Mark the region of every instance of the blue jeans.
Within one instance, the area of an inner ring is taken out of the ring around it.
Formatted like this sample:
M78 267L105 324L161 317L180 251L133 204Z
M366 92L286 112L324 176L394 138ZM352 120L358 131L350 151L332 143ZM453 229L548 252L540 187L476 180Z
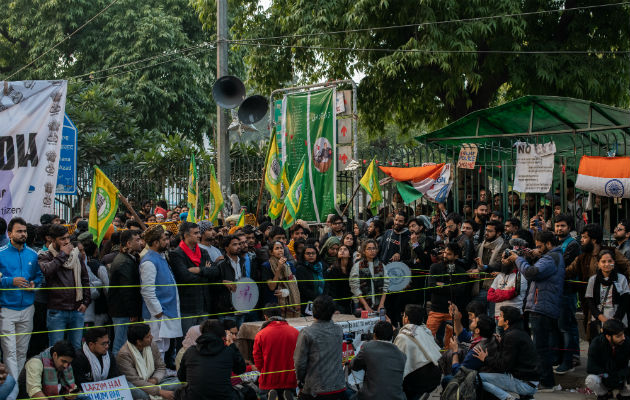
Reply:
M115 357L117 355L120 349L125 343L127 340L127 336L128 324L131 322L129 317L112 317L112 321L114 325L114 340L113 344L112 353Z
M529 385L523 381L515 378L510 374L496 373L479 373L479 376L482 382L483 389L501 400L507 399L511 393L528 396L534 395L536 388ZM537 382L531 382L536 386Z
M560 317L558 321L558 326L563 338L563 347L568 350L563 351L562 365L571 368L573 365L573 356L579 353L579 334L577 322L575 316L577 309L577 298L575 293L570 294L564 294L561 299L561 305L562 307Z
M551 387L555 386L555 382L553 370L553 354L551 348L552 333L554 329L558 324L557 320L542 314L530 312L529 318L532 335L538 357L538 370L541 384L547 387Z
M78 311L72 311L48 309L47 314L47 327L50 332L48 333L50 346L52 346L59 341L64 339L64 330L67 330L67 339L75 349L80 349L83 332L84 320L84 314Z
M7 375L4 383L0 387L0 400L5 400L9 398L9 396L13 394L12 399L16 399L18 395L18 386L16 381L13 376Z

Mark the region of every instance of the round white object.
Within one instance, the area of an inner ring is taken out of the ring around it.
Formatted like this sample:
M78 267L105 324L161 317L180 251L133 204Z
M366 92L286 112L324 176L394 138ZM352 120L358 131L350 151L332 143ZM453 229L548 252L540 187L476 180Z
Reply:
M393 262L384 266L385 276L389 277L389 292L395 292L404 290L408 286L411 281L411 270L405 263L401 262Z
M258 287L254 280L247 278L242 278L236 282L236 291L231 293L232 304L236 311L249 311L255 308L258 301L259 295Z

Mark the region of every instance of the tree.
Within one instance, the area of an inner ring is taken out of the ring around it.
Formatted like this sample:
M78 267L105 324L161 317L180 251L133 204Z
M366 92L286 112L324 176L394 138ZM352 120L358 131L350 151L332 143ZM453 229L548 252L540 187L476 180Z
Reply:
M359 71L365 75L359 86L359 105L362 123L373 136L381 134L386 126L395 125L404 133L414 129L436 129L476 110L494 105L500 100L510 100L525 94L544 94L583 98L617 106L627 106L629 99L630 68L626 55L596 52L627 50L629 10L627 5L583 10L445 23L436 22L607 4L605 0L428 0L424 1L348 0L275 0L269 9L263 10L250 1L240 8L248 13L233 18L241 23L233 27L233 35L247 51L246 60L249 84L266 93L296 80L302 83L349 78ZM498 54L487 51L593 51L589 54ZM368 29L378 27L427 23L392 29ZM258 37L279 37L271 40L257 40ZM340 33L320 34L320 32L345 31ZM197 5L201 13L208 11ZM344 48L368 50L353 51Z

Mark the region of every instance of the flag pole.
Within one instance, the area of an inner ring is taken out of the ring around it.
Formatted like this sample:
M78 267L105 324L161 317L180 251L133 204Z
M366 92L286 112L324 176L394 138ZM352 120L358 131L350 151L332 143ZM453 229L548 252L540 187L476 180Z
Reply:
M354 191L350 199L347 203L341 214L342 218L343 217L353 200L361 186L360 184L359 184Z
M264 185L266 172L266 162L263 168L263 173L261 182L259 190L259 195L257 203L256 212L256 217L258 221L260 208L262 198Z
M140 225L143 230L146 230L147 228L143 221L141 219L137 214L133 208L129 203L125 197L119 192L118 191L118 196L123 205L127 208L134 218Z

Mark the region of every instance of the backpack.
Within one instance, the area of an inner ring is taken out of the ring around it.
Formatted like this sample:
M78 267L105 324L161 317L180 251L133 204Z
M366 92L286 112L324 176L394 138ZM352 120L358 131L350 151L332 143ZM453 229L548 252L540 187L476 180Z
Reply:
M477 371L468 369L462 366L458 372L447 385L442 392L440 396L440 400L476 400L478 397L478 392L480 389L480 383Z

